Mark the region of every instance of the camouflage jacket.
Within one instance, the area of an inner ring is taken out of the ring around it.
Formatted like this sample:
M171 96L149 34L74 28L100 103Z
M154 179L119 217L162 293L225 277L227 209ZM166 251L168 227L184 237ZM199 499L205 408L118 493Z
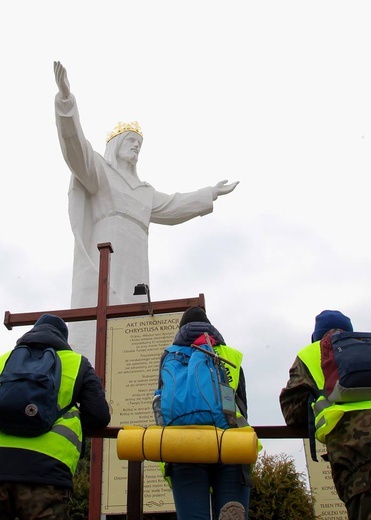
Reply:
M345 503L355 495L371 489L371 410L346 412L334 429L326 436L326 446L334 483L339 496ZM318 389L309 371L303 362L297 356L290 370L287 385L282 390L279 398L282 412L287 425L293 427L305 427L308 423L308 400L311 392L317 393Z

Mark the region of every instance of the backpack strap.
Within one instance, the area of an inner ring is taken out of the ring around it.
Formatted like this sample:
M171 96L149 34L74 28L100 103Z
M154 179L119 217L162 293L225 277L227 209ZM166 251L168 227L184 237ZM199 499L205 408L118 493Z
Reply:
M71 402L71 403L58 411L57 415L57 419L59 419L61 417L72 408L75 404L75 402Z
M206 341L211 350L212 351L209 351L194 343L190 346L194 348L195 348L212 357L217 360L219 360L223 362L228 364L234 368L236 368L236 365L230 361L225 358L222 357L215 353L213 349L209 334L206 332L204 333L206 340Z
M316 400L314 393L310 393L308 400L308 427L309 441L310 451L311 457L313 461L318 462L316 451L315 432L315 419L312 407L312 405Z

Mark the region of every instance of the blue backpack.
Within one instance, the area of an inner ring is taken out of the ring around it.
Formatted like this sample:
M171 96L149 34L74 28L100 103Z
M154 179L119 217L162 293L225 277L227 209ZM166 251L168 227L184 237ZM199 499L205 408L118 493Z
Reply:
M61 379L61 360L53 348L37 349L24 345L16 346L9 356L0 375L0 431L10 435L29 437L34 437L45 433L51 429L57 419L65 413L72 405L58 411L58 395Z
M156 393L161 392L161 409L164 425L213 425L222 429L226 429L236 424L235 391L229 386L224 366L209 344L201 345L182 346L174 345L165 348L167 354L163 361L160 371L160 377L162 381L162 386Z

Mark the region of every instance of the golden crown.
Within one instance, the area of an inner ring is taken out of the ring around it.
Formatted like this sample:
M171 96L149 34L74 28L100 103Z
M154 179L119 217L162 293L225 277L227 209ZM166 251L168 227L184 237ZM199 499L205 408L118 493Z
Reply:
M135 121L130 123L126 123L118 122L117 124L111 132L107 134L106 143L107 143L113 138L122 133L127 132L134 132L143 137L143 135L140 127L137 121Z

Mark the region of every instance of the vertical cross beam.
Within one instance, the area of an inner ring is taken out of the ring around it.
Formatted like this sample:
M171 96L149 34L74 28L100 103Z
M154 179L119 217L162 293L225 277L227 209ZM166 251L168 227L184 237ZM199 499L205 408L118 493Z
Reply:
M103 388L105 389L107 334L107 311L109 295L109 267L110 255L113 251L112 247L110 243L102 243L97 246L100 253L100 263L98 285L97 316L96 335L95 366L95 370L102 383ZM89 496L89 520L98 520L100 517L102 490L102 483L101 479L103 464L103 438L92 438L91 443L90 485Z

